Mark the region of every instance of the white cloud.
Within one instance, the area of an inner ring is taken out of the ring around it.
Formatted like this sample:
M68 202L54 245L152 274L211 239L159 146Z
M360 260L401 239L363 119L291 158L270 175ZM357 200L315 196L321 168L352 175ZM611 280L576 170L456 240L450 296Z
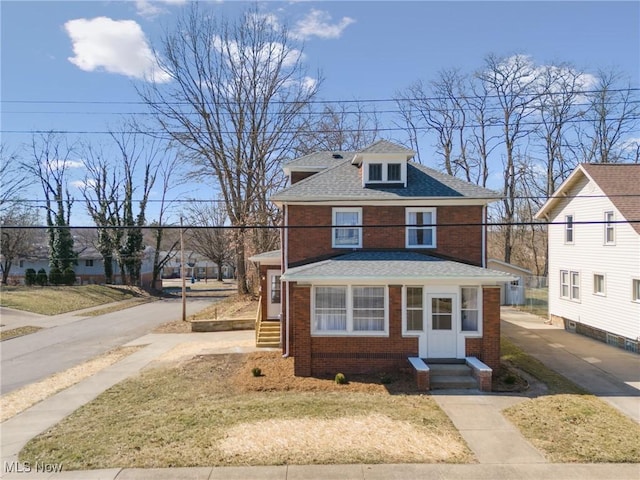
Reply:
M143 31L138 23L132 20L115 20L105 17L98 17L91 19L76 19L66 22L64 26L72 42L75 56L67 59L83 71L105 71L139 79L147 79L163 82L169 81L170 77L158 67Z
M185 4L188 0L157 0L153 1L145 0L136 0L135 2L137 14L141 16L147 18L152 18L162 14L168 13L167 9L163 8L163 5L180 5Z
M49 161L47 166L50 171L57 171L65 169L80 168L86 167L82 161L69 160L57 159Z
M292 32L293 37L303 40L314 36L325 39L330 39L339 38L346 27L347 27L356 21L349 17L343 17L338 23L330 24L332 18L328 12L314 9L312 9L305 18L297 22Z

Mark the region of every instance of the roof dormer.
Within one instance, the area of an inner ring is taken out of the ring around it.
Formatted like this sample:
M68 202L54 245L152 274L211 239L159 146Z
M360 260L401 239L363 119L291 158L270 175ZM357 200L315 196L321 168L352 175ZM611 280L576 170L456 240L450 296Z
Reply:
M361 168L362 187L372 187L377 186L382 187L403 188L407 186L407 163L416 153L401 146L384 140L380 140L369 147L355 154L351 163Z

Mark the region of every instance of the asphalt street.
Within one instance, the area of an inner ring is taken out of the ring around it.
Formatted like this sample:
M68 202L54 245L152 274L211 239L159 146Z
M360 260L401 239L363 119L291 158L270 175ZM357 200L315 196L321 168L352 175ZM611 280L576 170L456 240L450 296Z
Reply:
M4 394L72 367L146 334L157 326L167 322L180 319L182 315L182 304L179 298L161 300L94 317L78 316L76 311L66 315L47 318L42 316L34 317L34 324L47 327L47 322L51 322L51 327L43 329L35 333L5 341L0 343L1 372L0 385L0 393ZM188 299L187 304L187 316L204 308L216 299Z

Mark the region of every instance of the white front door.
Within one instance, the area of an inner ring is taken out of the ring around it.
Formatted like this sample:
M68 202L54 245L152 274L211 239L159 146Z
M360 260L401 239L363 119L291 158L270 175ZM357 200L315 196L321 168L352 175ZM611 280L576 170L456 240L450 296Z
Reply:
M457 345L458 317L457 296L454 294L427 294L427 317L426 322L427 352L427 358L456 358L457 352Z
M281 286L280 277L281 273L280 270L267 270L267 318L279 318L281 311Z

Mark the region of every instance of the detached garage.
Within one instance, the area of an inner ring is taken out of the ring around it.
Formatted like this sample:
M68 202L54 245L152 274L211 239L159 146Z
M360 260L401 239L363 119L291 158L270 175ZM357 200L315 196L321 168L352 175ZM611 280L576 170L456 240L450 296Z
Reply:
M532 276L532 272L527 269L495 259L488 259L487 264L487 268L508 273L518 278L507 284L502 284L500 288L500 301L501 305L521 305L525 303L525 297L524 292L527 277Z

